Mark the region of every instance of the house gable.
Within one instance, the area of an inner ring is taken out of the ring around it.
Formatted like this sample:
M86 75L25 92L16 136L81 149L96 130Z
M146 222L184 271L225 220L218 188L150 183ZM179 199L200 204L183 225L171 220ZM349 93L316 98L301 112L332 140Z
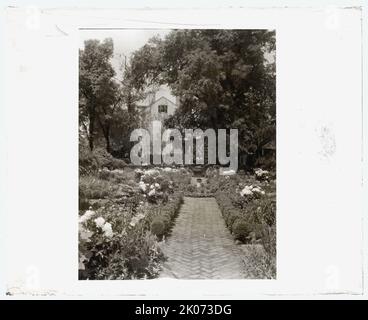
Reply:
M156 103L164 104L165 103L174 105L176 104L167 98L163 96L162 96L156 100L152 103L152 105Z
M168 116L173 115L177 107L175 103L171 101L167 98L163 96L162 96L156 100L152 103L150 107L151 111L151 115L153 119L157 120L161 120Z

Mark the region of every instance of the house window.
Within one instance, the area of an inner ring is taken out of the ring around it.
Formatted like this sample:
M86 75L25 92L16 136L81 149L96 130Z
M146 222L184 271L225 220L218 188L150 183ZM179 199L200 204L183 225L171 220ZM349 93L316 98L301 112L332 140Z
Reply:
M165 105L159 105L158 108L158 112L161 113L167 113L167 107L169 106Z

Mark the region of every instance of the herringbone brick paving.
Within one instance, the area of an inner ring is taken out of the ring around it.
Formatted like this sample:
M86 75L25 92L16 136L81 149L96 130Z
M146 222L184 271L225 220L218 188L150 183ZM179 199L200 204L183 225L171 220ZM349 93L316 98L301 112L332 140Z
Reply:
M230 233L226 227L219 208L215 198L193 198L185 197L178 217L177 218L171 234L161 246L162 249L167 259L164 263L159 278L192 279L237 279L244 278L243 270L242 253L235 243Z

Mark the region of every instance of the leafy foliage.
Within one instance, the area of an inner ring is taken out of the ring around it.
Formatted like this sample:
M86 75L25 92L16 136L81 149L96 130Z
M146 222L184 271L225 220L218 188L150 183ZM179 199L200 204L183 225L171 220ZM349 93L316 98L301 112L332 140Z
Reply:
M86 130L90 149L93 150L96 131L96 125L99 125L106 139L108 139L107 133L109 120L113 118L119 99L117 90L118 86L114 79L115 72L109 60L113 55L113 43L112 39L106 39L101 43L97 40L89 40L85 41L85 48L79 52L79 115L80 123Z
M80 144L79 157L79 169L80 175L84 175L95 174L101 169L106 168L111 170L118 169L122 169L127 165L123 160L115 158L103 148L99 147L95 148L92 152L86 145Z
M168 122L169 127L186 128L197 127L204 128L239 128L240 150L260 157L263 146L275 138L275 62L273 57L275 48L275 32L263 30L174 30L163 39L153 39L134 54L132 61L132 69L136 74L140 75L141 85L154 82L168 84L176 96L180 97L180 106L175 115Z
M274 181L264 180L258 181L259 177L255 176L241 176L237 175L229 177L219 176L209 171L208 179L210 184L217 190L216 194L216 198L227 226L232 233L235 239L245 244L261 246L261 250L255 249L248 249L246 253L247 259L252 267L246 273L251 274L256 278L274 278L276 273L276 214L275 185ZM244 186L255 185L259 184L258 188L265 190L265 194L251 192L247 193L242 193Z
M108 38L101 42L98 40L86 40L84 50L79 51L79 119L81 135L80 136L80 141L87 137L90 150L94 149L96 142L98 145L100 137L104 138L106 151L113 154L117 145L126 150L130 147L128 138L131 132L139 121L139 116L135 109L135 105L138 100L144 97L143 90L137 87L135 78L132 74L130 66L126 64L124 70L122 79L117 79L115 71L112 66L111 61L114 52L112 39Z
M79 188L80 198L79 239L80 273L80 279L131 279L154 278L158 274L163 255L159 249L158 242L164 236L168 234L179 211L183 196L179 189L187 178L186 171L166 172L158 169L142 170L141 174L127 170L112 170L104 169L93 175L81 176ZM141 177L145 181L149 181L157 188L162 189L163 196L157 199L156 203L151 202L146 193L141 191L137 180L141 181ZM175 183L171 183L173 176L176 176ZM169 181L165 187L165 181ZM156 185L161 182L161 186Z

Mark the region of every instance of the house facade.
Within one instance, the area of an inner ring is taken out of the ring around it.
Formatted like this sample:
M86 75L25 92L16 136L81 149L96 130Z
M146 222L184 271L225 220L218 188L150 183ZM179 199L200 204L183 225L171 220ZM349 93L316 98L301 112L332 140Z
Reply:
M174 114L179 105L179 99L171 94L171 92L168 87L160 86L160 87L150 91L147 95L145 99L137 103L137 106L140 113L141 123L141 127L149 131L152 139L153 135L153 121L160 121L162 133L166 129L164 123L166 119ZM162 144L162 148L164 148L166 144Z
M152 121L159 121L162 123L162 127L164 127L164 120L173 115L175 111L178 107L178 99L172 95L168 87L162 86L150 92L144 100L140 101L137 105L140 111L142 120L142 126L150 131L152 123Z
M163 121L170 116L173 115L177 107L177 105L164 96L161 96L152 103L150 107L150 116L151 120L154 120Z

